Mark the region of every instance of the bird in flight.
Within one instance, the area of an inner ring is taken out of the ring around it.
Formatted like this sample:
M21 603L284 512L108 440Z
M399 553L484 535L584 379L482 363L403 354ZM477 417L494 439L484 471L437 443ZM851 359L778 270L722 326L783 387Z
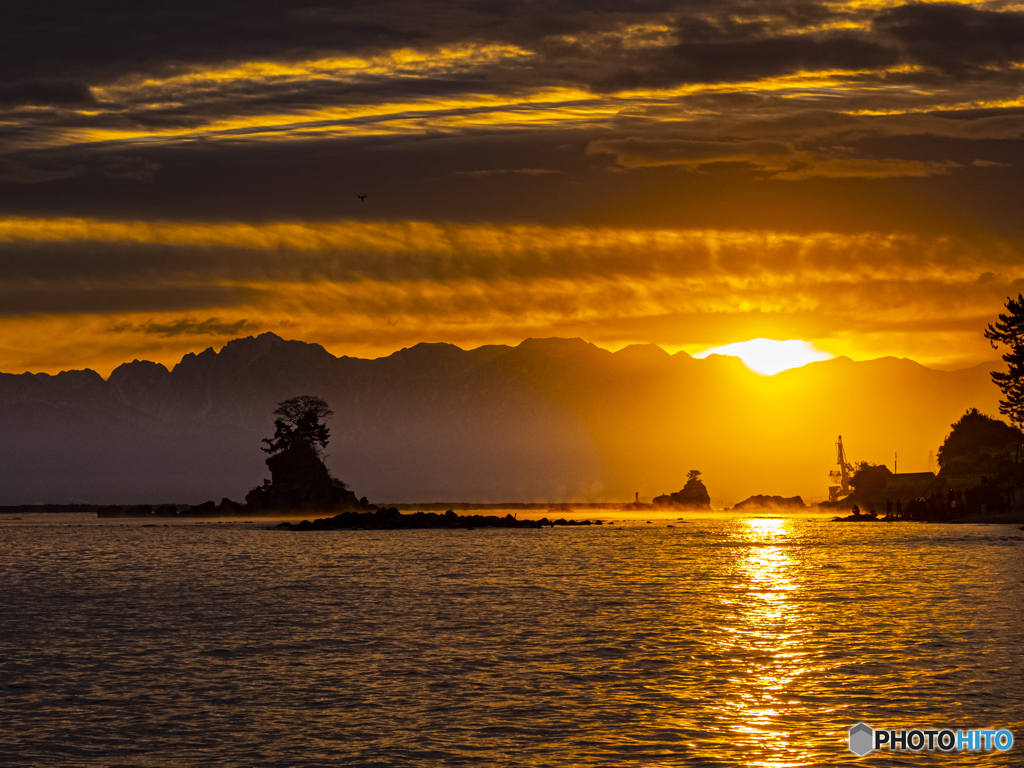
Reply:
M365 202L365 198L367 197L367 194L358 194L357 192L357 197L362 201L360 202Z

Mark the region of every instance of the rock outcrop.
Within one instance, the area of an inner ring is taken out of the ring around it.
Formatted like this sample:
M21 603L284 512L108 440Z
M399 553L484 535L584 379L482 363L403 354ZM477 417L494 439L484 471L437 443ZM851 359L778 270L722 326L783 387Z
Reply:
M845 517L838 517L832 518L831 522L884 522L885 520L878 517L876 513L872 512L862 513L855 507L854 513L852 515Z
M732 510L749 509L776 508L804 508L805 504L800 496L788 497L761 495L754 495L734 506Z
M298 442L267 459L266 463L271 473L271 481L265 481L263 486L252 489L246 496L247 509L288 511L320 509L347 509L365 511L377 509L364 498L359 499L339 480L332 477L315 449L307 443Z
M656 497L653 501L654 506L684 509L695 509L710 510L711 506L709 494L703 482L697 477L691 477L680 491Z

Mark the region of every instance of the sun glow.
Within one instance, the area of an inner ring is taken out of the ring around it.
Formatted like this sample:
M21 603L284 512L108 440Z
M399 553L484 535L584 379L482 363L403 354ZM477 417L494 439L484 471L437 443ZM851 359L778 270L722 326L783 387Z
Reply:
M835 357L830 353L819 349L812 343L801 340L789 340L783 341L764 338L755 339L707 349L693 356L701 359L713 354L727 355L738 357L751 371L768 376L774 375L782 371L803 366L811 362L826 360Z

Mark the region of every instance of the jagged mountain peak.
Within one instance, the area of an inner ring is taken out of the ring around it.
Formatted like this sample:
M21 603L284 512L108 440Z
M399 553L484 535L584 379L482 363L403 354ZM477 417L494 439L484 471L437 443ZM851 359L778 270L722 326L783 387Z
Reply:
M658 345L654 344L631 344L614 353L614 357L618 361L629 363L652 364L660 364L671 360L672 356Z
M449 358L456 357L466 354L466 351L456 345L443 342L421 342L410 347L401 349L387 356L388 359L401 360L426 360L440 358Z
M550 338L529 338L520 343L515 349L522 352L537 353L550 357L566 357L590 353L597 353L612 354L578 337L570 338L548 337Z
M141 379L152 380L163 377L171 373L163 364L136 358L130 362L122 364L113 370L108 378L108 382L115 385L126 381L133 381Z
M279 366L330 364L338 359L318 344L295 340L286 340L270 331L255 337L251 336L232 340L223 346L219 352L210 347L198 354L188 352L172 370L175 375L194 376L210 375L215 370L231 375L257 369L266 362Z
M60 388L74 389L102 384L103 380L102 375L91 369L88 368L80 370L61 371L52 378Z

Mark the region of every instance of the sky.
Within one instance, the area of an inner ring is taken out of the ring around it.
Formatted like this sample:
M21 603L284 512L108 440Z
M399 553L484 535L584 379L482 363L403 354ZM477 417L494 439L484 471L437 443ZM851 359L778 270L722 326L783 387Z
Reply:
M611 350L642 342L691 353L756 338L806 341L827 353L865 359L891 355L950 370L998 357L981 335L1008 297L1024 290L1024 173L1024 3L797 2L769 0L670 3L588 0L297 2L214 0L144 3L7 0L0 11L0 371L109 370L133 357L174 364L183 354L263 331L322 344L334 354L375 357L427 340L472 347L548 336L581 337Z

